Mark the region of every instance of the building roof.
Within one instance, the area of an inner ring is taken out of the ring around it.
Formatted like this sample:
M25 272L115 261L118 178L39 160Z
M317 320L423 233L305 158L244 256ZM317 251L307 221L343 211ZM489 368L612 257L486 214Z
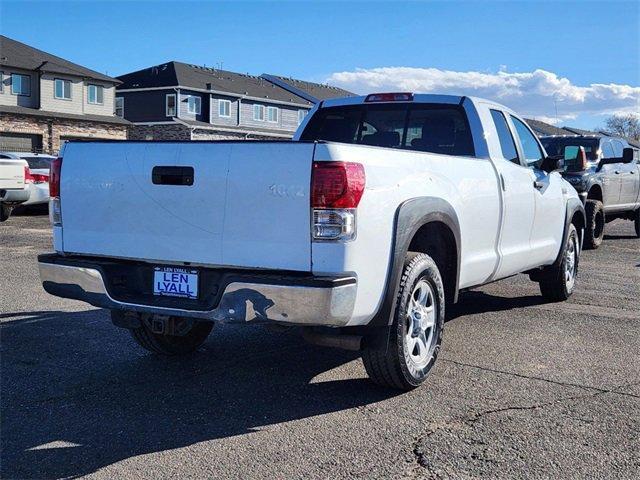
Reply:
M592 131L588 130L580 129L573 127L564 126L563 129L569 132L569 134L572 134L584 136L596 136L600 137L605 136L609 136L607 133L599 131Z
M117 116L84 114L74 114L46 111L27 107L17 106L10 106L0 105L0 114L5 113L12 114L27 115L46 118L60 118L72 120L87 121L125 125L130 125L130 122Z
M344 89L326 84L321 84L297 79L274 75L267 74L263 74L262 77L271 82L293 93L314 103L318 103L320 101L329 99L356 96L355 94Z
M198 66L175 61L166 63L123 75L117 78L123 82L118 88L122 90L165 87L179 87L187 89L211 90L221 94L227 94L240 97L244 96L271 101L291 103L311 106L312 102L281 87L261 77L222 70L210 67Z
M0 65L10 67L28 70L57 73L99 80L116 84L120 82L116 79L108 76L32 47L2 35L0 35Z
M550 124L538 120L530 119L525 118L525 120L531 128L538 136L557 135L577 135L573 132L568 131L564 128L560 128Z

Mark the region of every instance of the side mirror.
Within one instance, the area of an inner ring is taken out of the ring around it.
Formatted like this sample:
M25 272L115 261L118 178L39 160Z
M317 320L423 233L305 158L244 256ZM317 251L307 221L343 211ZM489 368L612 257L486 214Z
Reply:
M540 165L540 169L548 173L558 170L562 169L564 166L564 159L559 156L548 156L543 159Z
M634 158L634 152L633 148L627 147L623 149L622 163L627 164L633 162Z

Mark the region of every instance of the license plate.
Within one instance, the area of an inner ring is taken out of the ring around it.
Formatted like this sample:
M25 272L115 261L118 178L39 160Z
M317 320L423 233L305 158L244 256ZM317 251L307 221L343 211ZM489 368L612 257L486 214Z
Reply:
M153 291L154 295L182 297L196 299L198 295L198 272L194 270L170 267L154 267L154 280Z

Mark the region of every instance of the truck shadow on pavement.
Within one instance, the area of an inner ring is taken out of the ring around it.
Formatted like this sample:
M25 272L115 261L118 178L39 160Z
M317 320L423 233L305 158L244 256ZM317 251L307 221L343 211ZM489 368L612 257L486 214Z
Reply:
M106 311L90 310L79 312L40 311L0 315L2 326L1 478L52 478L81 476L130 457L184 447L200 442L257 432L279 423L321 415L380 402L400 393L377 387L366 379L362 365L356 362L339 372L332 370L359 358L357 353L311 346L294 332L276 333L262 326L220 325L215 327L206 344L195 354L180 358L163 358L150 354L136 345L126 331L113 326ZM448 315L449 320L469 314L518 308L545 303L541 296L506 298L475 291L464 294Z
M512 309L529 307L543 304L548 302L540 295L528 295L516 297L505 297L497 296L477 290L460 293L459 303L447 307L446 322L462 316L474 314L512 310Z
M157 357L139 348L124 330L114 327L103 310L79 312L37 312L3 315L2 339L1 478L52 478L81 476L129 457L188 446L198 442L257 432L275 424L339 411L382 401L399 393L377 387L364 378L362 367L356 363L348 368L345 380L331 370L356 359L358 354L308 345L296 333L276 333L259 326L216 326L206 344L196 354L178 359Z

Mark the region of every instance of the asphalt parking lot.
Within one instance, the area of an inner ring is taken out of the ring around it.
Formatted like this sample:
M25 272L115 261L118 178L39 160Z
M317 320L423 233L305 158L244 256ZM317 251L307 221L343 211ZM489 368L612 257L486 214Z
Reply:
M577 292L566 304L544 304L536 285L521 275L465 294L446 325L442 353L425 387L402 395L370 384L357 354L311 346L292 332L279 333L260 326L216 326L205 346L190 358L160 359L137 347L126 331L113 327L106 312L81 303L48 296L38 282L36 254L50 250L49 222L45 215L16 216L0 225L1 415L1 478L50 478L87 476L97 478L514 478L639 478L640 470L640 240L635 238L632 222L617 221L608 225L608 235L600 250L583 252Z

